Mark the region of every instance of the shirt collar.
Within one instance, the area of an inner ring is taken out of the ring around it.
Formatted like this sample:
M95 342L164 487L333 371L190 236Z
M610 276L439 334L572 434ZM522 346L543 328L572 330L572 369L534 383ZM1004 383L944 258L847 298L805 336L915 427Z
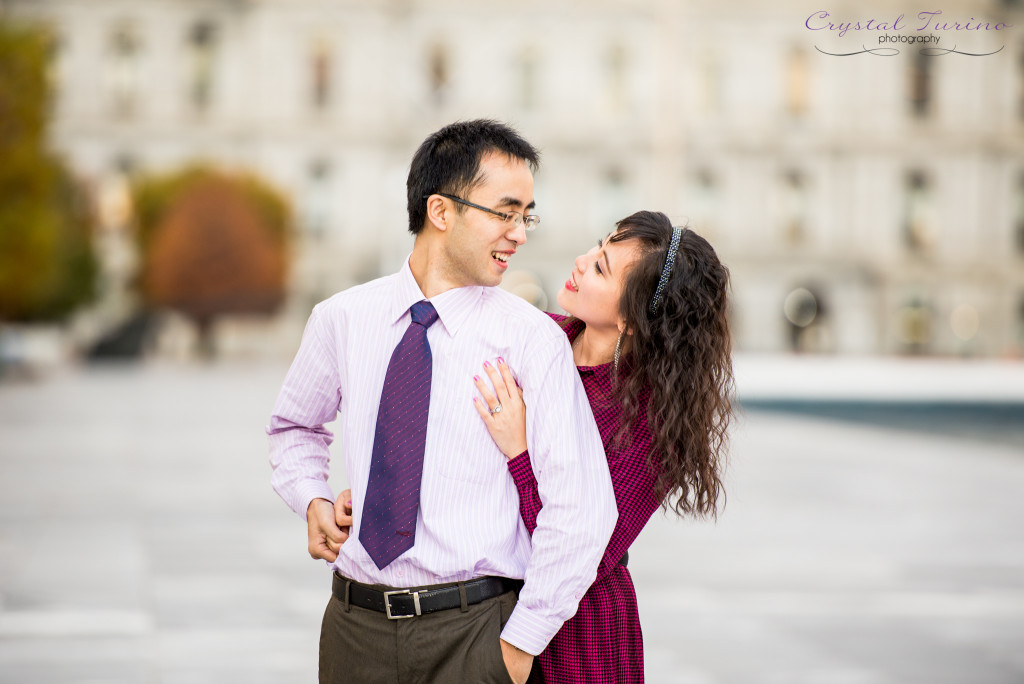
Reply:
M486 288L482 286L468 286L448 290L429 299L434 306L440 321L449 335L454 337L463 323L467 320L482 297ZM400 270L388 320L393 324L398 322L413 304L426 298L411 272L410 261L408 256Z

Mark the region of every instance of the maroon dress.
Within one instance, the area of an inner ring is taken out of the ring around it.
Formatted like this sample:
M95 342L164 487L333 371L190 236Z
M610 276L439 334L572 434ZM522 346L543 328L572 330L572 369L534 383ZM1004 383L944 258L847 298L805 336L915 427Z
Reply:
M580 602L577 614L567 621L535 661L533 682L539 674L544 682L551 684L572 683L603 684L644 682L642 637L635 592L629 572L619 561L661 503L655 494L655 479L646 459L653 440L644 419L635 427L627 450L613 447L612 442L619 427L622 409L612 395L612 363L599 366L580 366L578 370L592 408L605 449L619 514L617 522L598 569L595 581ZM528 452L507 462L519 493L521 516L531 536L536 526L537 515L542 506ZM576 320L565 325L566 317L549 314L565 331L571 342L583 330L583 322Z

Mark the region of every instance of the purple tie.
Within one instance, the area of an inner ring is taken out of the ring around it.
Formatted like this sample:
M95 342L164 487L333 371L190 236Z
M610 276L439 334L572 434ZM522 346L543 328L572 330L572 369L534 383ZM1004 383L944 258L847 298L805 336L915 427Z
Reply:
M426 331L439 317L431 302L421 301L411 307L411 322L391 357L386 374L377 417L371 464L359 535L360 542L380 570L414 545L430 396L432 358Z

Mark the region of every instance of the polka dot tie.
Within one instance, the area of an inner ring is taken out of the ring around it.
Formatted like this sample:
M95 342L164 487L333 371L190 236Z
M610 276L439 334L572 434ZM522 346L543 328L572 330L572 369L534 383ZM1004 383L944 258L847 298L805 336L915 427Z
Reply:
M432 356L427 337L427 330L439 317L431 302L423 300L413 305L410 310L412 321L391 357L386 374L377 417L370 471L358 540L381 570L414 545L429 406L432 369Z

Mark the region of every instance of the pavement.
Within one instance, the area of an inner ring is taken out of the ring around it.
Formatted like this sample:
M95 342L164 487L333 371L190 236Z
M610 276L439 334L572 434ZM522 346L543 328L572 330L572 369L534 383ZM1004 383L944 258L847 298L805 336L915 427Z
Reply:
M270 491L264 427L286 368L281 363L64 367L36 381L0 381L0 684L199 684L209 682L314 683L319 623L329 590L329 573L306 554L305 525ZM727 481L728 503L717 522L681 521L658 513L629 552L644 632L648 682L682 684L1004 684L1024 683L1024 452L1014 440L978 439L971 435L777 411L761 405L746 409L737 424ZM823 379L819 367L772 380L777 363L737 363L741 384L762 400L773 395L772 387ZM1007 401L1001 390L1021 367L1017 364L962 377L988 374L971 397Z

